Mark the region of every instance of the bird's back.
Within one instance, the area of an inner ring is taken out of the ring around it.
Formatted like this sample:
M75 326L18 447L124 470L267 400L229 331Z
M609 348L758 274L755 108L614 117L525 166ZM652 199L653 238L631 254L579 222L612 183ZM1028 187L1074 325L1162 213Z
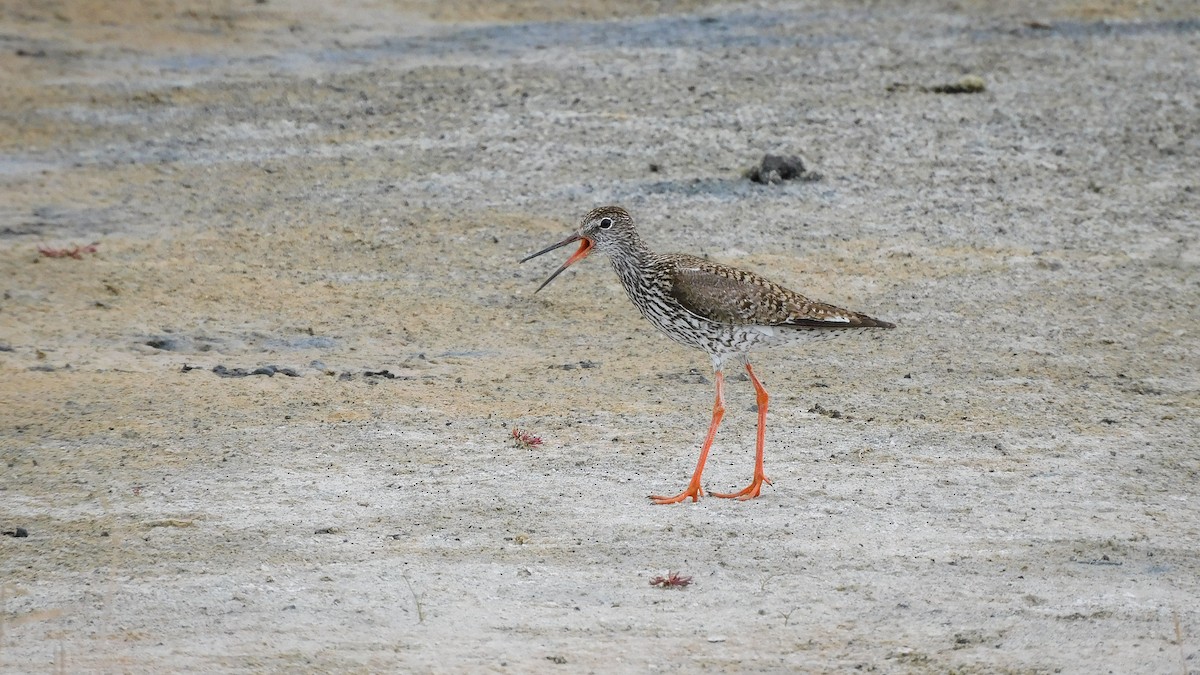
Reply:
M683 344L704 350L718 360L733 354L743 354L755 347L826 338L847 329L890 328L892 324L810 299L751 272L684 254L652 254L636 268L618 266L618 273L630 298L648 320L666 335Z
M852 311L814 300L748 271L687 255L676 254L667 256L670 272L670 295L681 307L696 315L717 323L817 330L857 328L892 328L892 324Z

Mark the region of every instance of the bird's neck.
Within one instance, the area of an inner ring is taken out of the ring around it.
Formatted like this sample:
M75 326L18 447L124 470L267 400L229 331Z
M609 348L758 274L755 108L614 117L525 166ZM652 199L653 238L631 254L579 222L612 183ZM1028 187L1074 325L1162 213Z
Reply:
M626 290L636 302L636 296L647 288L647 275L652 275L656 267L656 260L658 256L639 239L634 241L631 246L623 249L610 257L613 267Z

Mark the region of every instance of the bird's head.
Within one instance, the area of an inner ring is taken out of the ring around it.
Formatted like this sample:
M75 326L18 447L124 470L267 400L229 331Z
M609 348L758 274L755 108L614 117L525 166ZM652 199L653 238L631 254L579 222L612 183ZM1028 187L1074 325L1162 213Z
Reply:
M588 256L595 248L612 255L623 249L627 250L638 243L638 236L631 217L623 208L615 206L605 206L593 210L583 218L576 233L559 242L528 256L519 262L523 262L578 241L580 246L571 257L540 285L535 293L547 285L569 266Z

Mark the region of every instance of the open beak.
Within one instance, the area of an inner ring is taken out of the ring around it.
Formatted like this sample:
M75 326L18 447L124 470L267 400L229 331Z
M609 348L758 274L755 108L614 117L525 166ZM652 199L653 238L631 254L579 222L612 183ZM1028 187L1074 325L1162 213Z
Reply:
M566 239L530 255L519 261L522 263L539 256L577 241L581 242L578 250L535 290L535 294L552 281L569 266L581 260L591 253L594 246L592 241L578 234L573 234Z

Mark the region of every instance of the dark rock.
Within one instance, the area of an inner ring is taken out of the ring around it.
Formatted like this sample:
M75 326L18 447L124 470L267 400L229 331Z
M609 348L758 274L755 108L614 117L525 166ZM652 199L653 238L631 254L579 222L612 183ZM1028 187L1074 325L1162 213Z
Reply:
M807 168L802 158L798 156L789 157L780 155L765 154L759 164L748 169L744 175L753 182L764 184L773 184L791 180L799 180L805 182L814 182L822 179L822 175Z
M144 344L153 348L165 351L180 351L190 348L190 341L185 339L183 340L169 336L159 336L147 340Z
M212 372L222 377L244 377L254 375L262 375L273 376L277 373L292 377L300 377L299 372L291 368L284 368L274 365L270 365L258 367L252 370L248 370L244 368L236 368L230 369L223 365L218 365L213 367Z
M982 93L987 89L984 81L981 77L973 75L967 75L962 78L956 83L945 84L930 86L927 90L932 93L947 94L967 94Z

